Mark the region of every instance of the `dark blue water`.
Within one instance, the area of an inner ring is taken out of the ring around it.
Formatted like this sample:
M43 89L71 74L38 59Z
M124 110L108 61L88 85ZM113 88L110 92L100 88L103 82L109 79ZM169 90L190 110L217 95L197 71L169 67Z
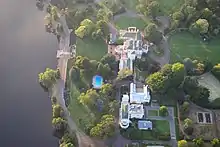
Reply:
M38 73L42 71L47 67L56 68L56 50L58 46L57 43L56 38L44 32L43 20L44 14L36 9L35 4L35 0L0 0L0 76L0 115L1 113L0 122L0 129L1 133L0 138L0 147L57 147L57 139L52 136L51 117L51 105L50 101L47 97L47 93L44 93L37 82Z

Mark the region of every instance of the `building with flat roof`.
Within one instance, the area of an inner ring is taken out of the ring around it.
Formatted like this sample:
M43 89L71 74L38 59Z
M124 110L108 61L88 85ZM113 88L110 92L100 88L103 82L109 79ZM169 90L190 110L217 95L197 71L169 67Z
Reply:
M129 96L128 94L123 95L121 102L120 112L119 116L119 123L121 127L125 129L129 127L130 119L134 118L139 119L143 119L145 112L143 103L149 103L150 101L150 94L147 85L143 87L143 93L137 93L136 88L136 84L132 83L130 85L130 92Z
M137 90L136 84L132 83L130 85L130 103L149 103L151 98L150 93L148 86L149 85L144 85L143 88L143 92L137 92L136 88Z
M130 104L129 115L130 113L130 118L134 118L141 119L144 117L144 109L143 104Z

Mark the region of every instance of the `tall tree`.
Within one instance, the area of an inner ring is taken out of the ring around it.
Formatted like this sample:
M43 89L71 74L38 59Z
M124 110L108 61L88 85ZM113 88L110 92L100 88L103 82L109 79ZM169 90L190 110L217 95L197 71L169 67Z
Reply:
M58 70L54 70L49 68L46 68L46 70L38 75L38 80L41 85L47 89L51 88L51 87L56 81L58 77L59 79L58 74L59 71Z
M182 140L178 141L178 147L188 147L188 144L186 140Z

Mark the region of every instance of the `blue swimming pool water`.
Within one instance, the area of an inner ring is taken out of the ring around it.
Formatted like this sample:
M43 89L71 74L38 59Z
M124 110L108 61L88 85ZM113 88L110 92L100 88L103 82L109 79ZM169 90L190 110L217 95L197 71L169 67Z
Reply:
M100 88L101 87L103 82L103 78L101 76L97 76L97 75L93 77L93 84L94 88Z

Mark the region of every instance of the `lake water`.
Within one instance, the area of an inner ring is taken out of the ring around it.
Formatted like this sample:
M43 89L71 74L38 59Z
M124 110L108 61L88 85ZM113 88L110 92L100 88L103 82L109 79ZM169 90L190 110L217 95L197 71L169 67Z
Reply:
M56 38L44 32L43 18L44 16L43 12L38 11L35 5L35 0L0 0L0 78L1 83L0 86L0 112L1 116L0 121L0 129L1 133L0 138L0 147L57 147L58 143L56 138L52 136L51 117L51 104L46 92L45 94L39 85L38 86L37 79L38 73L43 71L47 67L56 68L56 51L58 46Z

